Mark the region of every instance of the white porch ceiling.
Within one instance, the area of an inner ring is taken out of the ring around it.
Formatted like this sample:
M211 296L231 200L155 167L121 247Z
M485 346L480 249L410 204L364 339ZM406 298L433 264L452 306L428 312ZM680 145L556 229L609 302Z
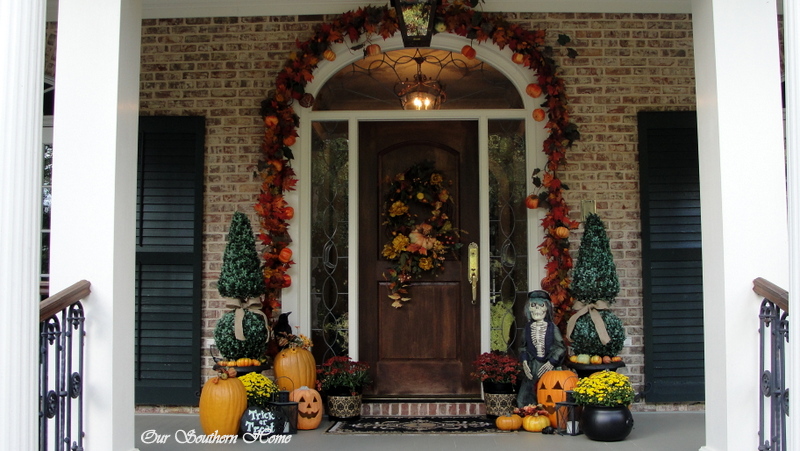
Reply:
M337 14L368 5L386 5L389 1L350 0L158 0L142 0L144 18L215 17L265 16L307 14ZM691 13L691 0L486 0L482 7L485 11L504 12L625 12L648 13ZM47 21L57 21L57 7L59 0L47 0Z

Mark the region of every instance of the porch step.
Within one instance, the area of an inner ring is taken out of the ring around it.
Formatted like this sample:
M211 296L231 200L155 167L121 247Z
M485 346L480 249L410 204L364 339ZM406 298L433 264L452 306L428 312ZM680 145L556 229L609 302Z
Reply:
M373 401L365 400L362 406L361 414L366 417L393 416L478 416L485 415L486 411L483 401L384 401Z

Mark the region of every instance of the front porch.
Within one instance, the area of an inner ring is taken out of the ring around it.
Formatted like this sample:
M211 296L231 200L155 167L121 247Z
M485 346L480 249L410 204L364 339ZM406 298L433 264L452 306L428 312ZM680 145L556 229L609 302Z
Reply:
M417 449L422 450L444 449L473 450L502 449L547 449L551 451L590 451L600 449L613 449L617 451L647 450L658 451L697 450L705 443L705 412L634 412L634 428L629 437L620 442L598 442L587 439L584 435L574 436L545 435L522 431L507 433L481 434L441 434L419 435L402 434L370 435L346 435L324 434L332 423L326 419L317 429L310 431L300 431L291 437L289 444L267 445L275 448L298 449L356 450L364 449L397 450ZM239 442L232 444L181 444L178 440L184 441L181 431L201 433L199 419L196 414L137 414L135 418L136 447L141 451L174 451L187 450L198 451L247 450L265 446L260 444ZM163 444L143 443L142 438L145 431L153 431L157 434L170 434Z

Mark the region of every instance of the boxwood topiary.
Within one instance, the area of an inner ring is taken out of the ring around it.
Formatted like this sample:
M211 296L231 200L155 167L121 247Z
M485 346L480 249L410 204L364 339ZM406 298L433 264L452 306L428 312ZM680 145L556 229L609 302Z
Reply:
M215 343L217 348L224 358L230 360L244 357L260 359L266 351L268 334L263 317L246 310L242 321L243 331L246 339L243 341L238 340L235 336L234 322L235 318L235 311L230 311L222 316L217 323L214 332Z
M606 326L608 334L611 339L606 345L602 344L597 333L595 326L588 313L578 318L571 336L571 345L574 354L584 354L604 356L617 356L623 347L626 335L622 322L614 313L609 310L600 310L599 312Z

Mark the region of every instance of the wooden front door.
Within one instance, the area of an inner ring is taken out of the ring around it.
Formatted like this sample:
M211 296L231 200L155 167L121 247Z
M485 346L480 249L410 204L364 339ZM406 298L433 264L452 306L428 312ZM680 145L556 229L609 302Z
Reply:
M480 352L479 302L472 303L472 285L467 281L468 243L479 241L478 177L478 129L476 121L431 121L419 122L386 121L382 122L362 122L359 127L359 245L360 290L359 303L360 359L368 362L373 369L374 385L365 394L386 397L445 397L473 396L479 393L479 385L469 377L472 362ZM391 265L380 253L391 235L384 224L383 205L391 179L421 161L431 161L446 181L454 182L450 189L454 203L449 207L454 226L465 231L461 236L462 248L454 255L448 256L441 273L412 280L409 292L411 299L400 308L393 308L384 274Z

